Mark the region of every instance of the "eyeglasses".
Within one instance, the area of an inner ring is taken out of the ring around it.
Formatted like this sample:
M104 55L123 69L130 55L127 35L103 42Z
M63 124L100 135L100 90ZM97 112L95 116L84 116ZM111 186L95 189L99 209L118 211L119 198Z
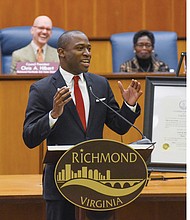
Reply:
M152 46L152 44L136 44L136 47L143 48L143 47L147 48L151 48Z
M49 32L53 29L49 28L46 28L42 26L32 26L40 30L41 31L47 30L45 31Z

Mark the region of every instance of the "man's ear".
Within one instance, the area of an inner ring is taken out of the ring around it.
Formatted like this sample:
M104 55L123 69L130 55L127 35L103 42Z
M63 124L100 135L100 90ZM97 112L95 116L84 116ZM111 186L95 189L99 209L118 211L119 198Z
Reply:
M34 31L34 27L32 26L30 30L31 35L33 35Z
M62 48L58 48L57 50L58 54L60 57L64 57L65 56L64 49Z

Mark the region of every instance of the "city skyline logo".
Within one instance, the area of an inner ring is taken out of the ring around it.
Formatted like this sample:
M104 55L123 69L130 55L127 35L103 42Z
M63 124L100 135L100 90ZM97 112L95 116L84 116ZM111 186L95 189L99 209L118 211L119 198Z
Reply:
M76 145L62 155L56 165L54 176L55 182L58 189L62 196L75 205L88 210L101 211L113 210L124 206L130 203L138 197L146 184L148 177L148 173L146 163L140 154L132 148L122 143L116 141L101 139L86 141Z

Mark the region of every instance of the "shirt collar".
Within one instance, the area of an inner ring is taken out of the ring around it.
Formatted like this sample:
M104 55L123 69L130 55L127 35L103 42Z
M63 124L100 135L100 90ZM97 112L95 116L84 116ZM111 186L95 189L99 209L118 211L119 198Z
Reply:
M33 40L31 41L31 45L34 50L35 54L37 54L37 49L38 51L39 46L35 44ZM43 51L43 54L45 54L47 46L47 44L46 44L42 47Z
M65 80L67 85L68 85L73 82L72 81L72 80L75 75L74 75L71 73L70 73L67 71L61 68L61 65L59 69L62 76ZM84 82L84 77L83 73L81 73L76 76L79 76L82 82Z

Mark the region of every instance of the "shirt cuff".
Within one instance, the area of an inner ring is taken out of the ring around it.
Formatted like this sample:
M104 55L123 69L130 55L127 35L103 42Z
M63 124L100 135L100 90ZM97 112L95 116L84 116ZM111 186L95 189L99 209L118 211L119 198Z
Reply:
M124 103L132 110L130 111L136 112L137 103L133 106L129 105L128 103L124 101Z
M49 125L51 129L56 122L58 118L54 119L53 117L52 119L51 112L50 110L49 115Z

